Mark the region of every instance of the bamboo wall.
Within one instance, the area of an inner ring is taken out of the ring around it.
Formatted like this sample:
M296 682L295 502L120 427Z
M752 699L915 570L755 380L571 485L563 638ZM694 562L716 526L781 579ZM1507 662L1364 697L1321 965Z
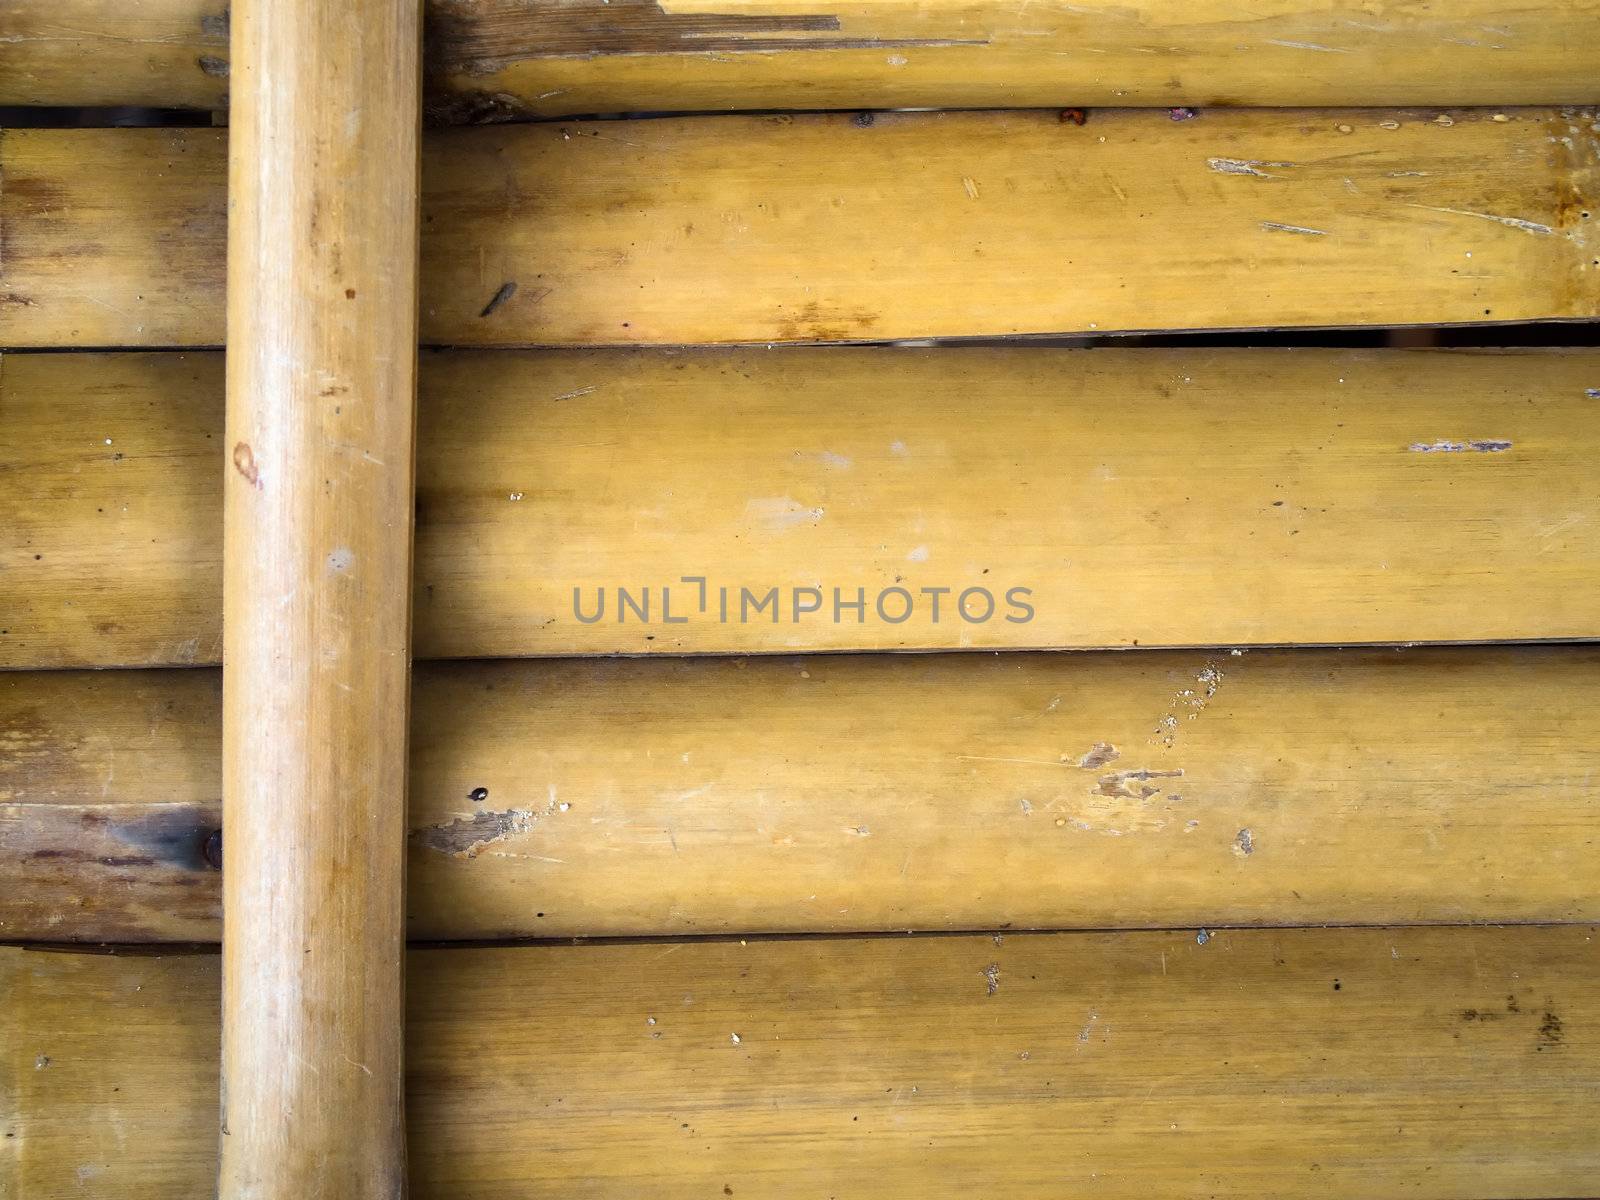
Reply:
M1582 1197L1599 1191L1596 746L1581 698L1600 677L1600 453L1598 5L1262 6L857 3L806 11L758 0L434 0L426 6L413 645L406 841L406 1099L411 1192L421 1197L962 1196ZM0 15L0 105L215 109L219 126L0 130L0 952L0 1196L201 1197L216 1186L222 885L223 489L308 486L231 439L223 420L230 15L209 0L13 2ZM1455 352L1369 346L1442 326L1459 327ZM349 381L329 377L314 402L337 413Z

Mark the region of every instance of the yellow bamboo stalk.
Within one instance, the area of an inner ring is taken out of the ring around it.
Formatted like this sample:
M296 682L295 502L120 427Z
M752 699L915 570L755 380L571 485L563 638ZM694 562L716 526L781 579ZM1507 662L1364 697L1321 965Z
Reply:
M1082 1194L1134 1200L1142 1196L1493 1200L1592 1195L1600 1164L1593 1112L1600 1000L1591 927L1227 931L567 945L412 951L407 1038L414 1195L423 1200L558 1195L610 1200L904 1196L964 1200L976 1194L1042 1200ZM104 1195L123 1200L200 1200L209 1195L217 985L214 956L108 957L0 949L0 1111L18 1136L2 1143L28 1200Z
M404 1192L402 1063L403 879L415 396L419 0L360 0L339 4L245 0L233 7L234 85L230 154L228 354L223 612L224 652L222 793L226 825L220 1197L224 1200L390 1200Z
M1178 7L1156 0L1082 0L1072 5L962 0L431 0L427 59L430 108L437 119L465 120L596 112L790 108L977 107L1053 105L1360 105L1581 103L1599 100L1590 48L1600 36L1600 8L1591 0L1510 9L1498 0L1455 0L1446 7L1384 1L1353 10L1325 0L1268 0L1243 12L1225 0L1200 0ZM228 88L227 0L9 0L1 16L0 104L223 106Z
M1600 356L1589 350L1489 353L1293 350L961 348L449 353L424 358L420 412L415 646L418 657L1126 647L1581 638L1600 636L1600 574L1587 531L1600 521L1600 431L1593 420ZM220 606L219 477L208 468L220 440L220 355L10 355L0 362L0 549L10 583L0 631L0 666L194 665L217 662ZM1031 619L1006 599L1014 587L1030 588Z
M430 344L497 346L803 342L1184 329L1504 322L1600 316L1600 119L1590 110L1213 112L1175 123L1163 111L1096 111L1081 128L1048 112L912 113L571 122L440 131L426 140L421 336ZM0 268L0 346L201 346L221 343L224 130L182 130L9 130L0 135L0 218L8 237Z
M1570 700L1600 685L1600 647L1545 647L899 656L421 664L416 672L409 813L408 930L413 939L476 939L506 936L665 935L1297 923L1395 924L1600 919L1591 880L1600 869L1600 816L1586 783L1600 768L1587 710ZM0 673L0 878L0 939L52 941L216 941L220 893L209 841L219 827L217 674L214 670Z

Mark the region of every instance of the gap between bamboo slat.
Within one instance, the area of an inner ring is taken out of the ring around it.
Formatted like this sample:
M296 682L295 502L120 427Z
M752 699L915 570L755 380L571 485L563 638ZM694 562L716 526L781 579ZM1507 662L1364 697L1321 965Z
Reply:
M698 118L527 125L438 133L427 144L423 177L422 339L431 344L574 345L838 341L1137 330L1503 322L1600 316L1600 153L1592 110L1486 111L1214 111L1177 123L1160 111L1099 111L1081 128L1047 112L882 114L865 124L846 115ZM201 346L223 341L224 130L5 130L1 136L0 346Z
M1497 649L800 658L466 663L419 667L415 683L409 829L410 936L423 939L830 931L1595 920L1600 913L1590 882L1600 871L1600 818L1589 787L1600 757L1578 697L1600 684L1600 646ZM218 691L213 671L0 674L0 872L13 882L0 896L0 938L132 942L217 939Z
M1592 638L1600 635L1600 569L1591 546L1600 511L1599 355L1595 351L1482 353L1236 350L834 349L727 352L444 353L425 356L421 383L414 647L419 657L1040 648ZM219 657L221 477L242 470L221 429L221 355L9 355L0 360L0 548L8 582L0 609L0 665L10 668L215 663ZM262 489L287 484L257 465Z
M1080 1192L1132 1200L1153 1196L1486 1200L1591 1194L1600 1169L1591 1098L1600 1082L1600 996L1593 928L1323 930L556 946L412 952L408 983L409 1147L413 1196L484 1200L533 1195L636 1198L877 1196L1053 1198ZM32 1200L96 1193L126 1200L199 1200L213 1189L217 975L215 957L114 957L0 950L0 1103L9 1137L0 1149L0 1185Z
M904 0L750 3L745 0L433 0L426 57L430 107L437 120L491 120L572 113L781 108L982 107L1056 105L1354 105L1584 103L1599 100L1591 49L1600 37L1600 9L1590 0L1510 10L1497 0L1456 0L1444 10L1387 3L1354 13L1316 0L1282 0L1241 14L1234 5L1208 0L1177 9L1149 0L1064 5ZM141 0L137 7L97 0L10 0L0 22L0 104L224 106L229 85L228 6L221 0Z

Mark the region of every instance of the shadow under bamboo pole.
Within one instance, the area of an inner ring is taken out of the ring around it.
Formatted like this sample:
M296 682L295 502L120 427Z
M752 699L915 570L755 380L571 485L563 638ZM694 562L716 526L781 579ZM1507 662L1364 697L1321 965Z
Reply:
M224 1200L397 1197L405 1192L403 1085L403 892L416 366L420 0L239 0L233 5L225 512L223 794L226 839L220 1197Z

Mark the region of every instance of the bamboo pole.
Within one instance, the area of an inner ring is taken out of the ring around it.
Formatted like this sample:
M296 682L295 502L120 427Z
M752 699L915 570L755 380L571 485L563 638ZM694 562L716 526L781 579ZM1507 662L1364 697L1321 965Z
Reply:
M402 1073L403 874L415 398L420 6L417 0L246 0L234 7L230 194L224 600L223 798L226 829L220 1196L227 1200L396 1197L405 1193Z
M1588 349L1458 353L1299 349L1101 348L1085 351L1016 346L695 351L430 353L420 368L414 650L418 658L833 651L1142 647L1600 638L1599 454L1600 353ZM0 669L212 664L220 657L220 477L207 469L219 442L220 355L9 355L0 372Z
M1446 5L1373 0L1355 8L1325 0L1270 0L1244 8L1227 0L1082 0L1072 4L979 0L428 0L428 105L434 119L466 121L603 112L915 107L1460 105L1581 104L1599 99L1592 49L1600 26L1600 0L1511 6L1501 0L1452 0ZM227 0L7 0L0 7L0 104L224 106L228 91Z
M497 347L860 341L1043 334L1593 320L1600 312L1600 112L1528 109L1445 113L1227 110L1175 122L1163 111L1096 112L1082 128L1052 112L829 114L539 123L439 132L426 139L421 334L428 345ZM0 344L16 348L213 346L223 342L224 130L0 130Z
M1446 648L883 655L419 663L414 676L407 887L410 937L423 940L881 931L1600 921L1599 739L1585 697L1600 691L1600 644ZM0 940L52 942L216 942L221 887L206 848L216 828L220 741L217 672L206 670L0 672Z
M1062 1196L1503 1200L1596 1195L1600 1156L1594 1116L1600 1011L1591 928L1511 927L1171 931L554 945L411 951L412 1186L419 1200L819 1200L826 1197L1057 1200ZM0 949L0 1079L18 1099L0 1163L16 1162L24 1200L206 1200L208 1143L198 1129L214 1097L211 1042L216 968L208 956L107 956Z

